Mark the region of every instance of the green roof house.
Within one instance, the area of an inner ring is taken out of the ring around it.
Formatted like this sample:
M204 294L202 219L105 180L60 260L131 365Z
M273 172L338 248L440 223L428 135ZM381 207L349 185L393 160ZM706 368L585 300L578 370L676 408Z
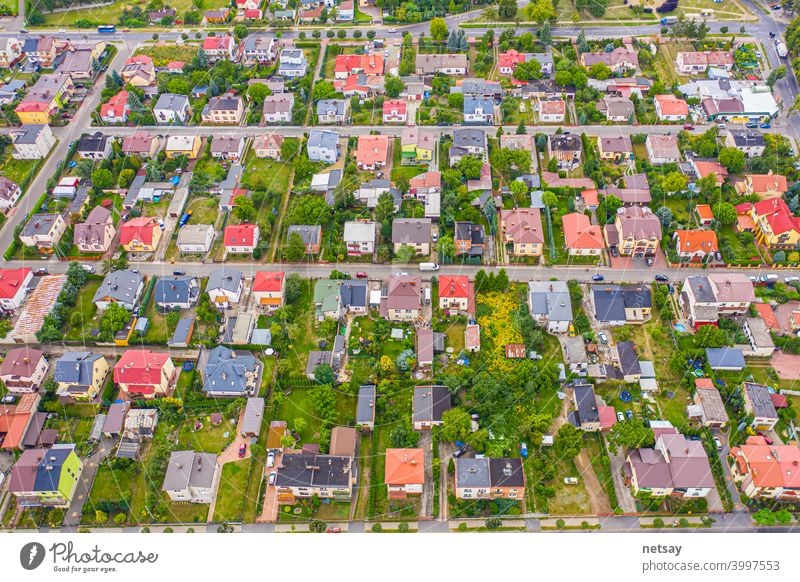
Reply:
M316 316L318 321L322 321L327 318L338 319L341 314L339 295L341 280L321 279L317 281L314 290L314 303L316 307Z

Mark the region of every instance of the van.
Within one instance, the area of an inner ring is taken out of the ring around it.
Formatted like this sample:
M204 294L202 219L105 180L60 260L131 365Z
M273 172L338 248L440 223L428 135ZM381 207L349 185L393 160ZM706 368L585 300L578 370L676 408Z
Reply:
M767 282L768 281L776 281L779 279L778 275L774 274L769 274L765 276Z
M425 262L427 263L420 263L419 268L420 271L438 271L439 269L439 265L435 263L429 262Z
M563 480L565 484L570 485L577 485L578 483L578 479L574 477L565 477Z
M427 286L424 290L424 294L425 304L430 304L431 302L431 288Z

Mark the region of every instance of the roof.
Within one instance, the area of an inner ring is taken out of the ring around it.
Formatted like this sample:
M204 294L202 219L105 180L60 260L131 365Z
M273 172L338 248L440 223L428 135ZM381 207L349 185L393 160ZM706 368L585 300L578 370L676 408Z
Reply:
M697 204L694 209L699 218L703 220L714 220L714 215L711 206L707 204Z
M15 376L23 378L31 378L36 370L40 362L44 357L43 352L33 347L25 346L26 347L15 348L9 351L7 355L0 365L0 376Z
M505 238L516 243L540 244L544 243L544 231L542 225L540 209L536 208L518 208L507 210L501 210L500 215L503 232Z
M226 247L235 246L253 246L255 243L258 226L254 224L239 224L226 226L224 233L224 243Z
M578 419L581 424L586 423L592 423L599 422L599 414L597 406L596 398L593 386L589 384L578 384L573 387L574 391L574 399L577 410Z
M522 462L521 458L489 458L489 464L491 487L524 487L525 483L525 479Z
M329 116L333 115L338 116L345 116L348 102L344 99L322 99L317 102L317 116Z
M103 300L110 298L115 301L127 303L131 303L135 300L137 291L144 281L144 277L139 273L128 270L113 271L106 274L101 284L98 288L93 299L94 302Z
M746 363L741 349L726 347L724 348L706 348L706 356L709 365L712 369L729 368L741 369L745 367Z
M677 248L679 253L695 253L699 251L706 253L716 253L719 249L716 232L709 230L694 229L692 230L676 230L674 236L677 241Z
M44 319L50 312L67 280L66 275L52 275L42 277L24 305L13 331L12 337L23 337L34 334L40 330Z
M753 409L755 417L760 418L778 418L778 414L772 401L769 387L753 383L745 382L744 387L745 396Z
M315 129L310 132L307 144L307 148L315 148L336 149L338 146L339 134L335 132L327 130L321 130Z
M425 465L424 452L422 448L406 449L388 448L385 452L385 483L391 486L403 486L413 484L424 484L425 478Z
M25 285L26 279L31 276L32 270L27 267L13 269L0 269L0 298L7 299L13 299Z
M128 104L128 91L121 90L106 103L101 105L101 117L114 117L118 118L123 117L125 113L125 109Z
M782 445L778 444L768 445L762 436L750 436L744 444L731 450L732 456L736 459L740 472L749 475L754 485L758 487L769 488L783 487L793 489L800 489L800 471L798 467L800 463L800 449L795 445Z
M294 93L278 93L266 97L263 104L263 110L264 114L285 113L291 113L294 102Z
M625 342L619 342L616 347L621 371L622 371L623 375L638 375L642 372L638 357L633 342L629 341Z
M247 399L240 427L240 431L245 434L259 434L264 417L265 402L263 398L254 397Z
M225 34L218 36L209 36L204 39L202 45L202 50L227 50L233 42L232 36Z
M485 97L466 97L463 102L463 113L468 115L475 114L480 111L482 115L493 113L494 108L494 104L491 98Z
M132 385L161 385L161 370L170 358L170 353L154 352L148 349L129 349L122 353L120 360L114 365L114 382Z
M639 62L637 53L624 47L618 47L609 52L593 52L581 54L582 65L588 68L597 63L603 63L610 67L622 64L626 65L628 64L638 68Z
M357 399L356 420L356 424L374 423L375 418L375 411L376 389L375 385L362 385L359 389Z
M376 222L370 221L348 221L344 223L343 234L343 240L346 242L375 242L376 238Z
M427 244L431 242L431 230L432 224L431 219L423 218L395 218L392 223L392 242L395 244Z
M176 112L189 107L189 100L187 96L183 95L168 93L161 93L154 107L154 110L168 110Z
M59 220L63 222L62 218L59 214L45 213L40 213L32 216L26 225L22 233L23 236L49 235Z
M663 158L679 160L681 156L677 136L669 135L649 134L646 139L649 150L654 158Z
M123 223L120 229L120 244L125 245L137 241L145 245L151 245L153 242L153 231L159 227L157 220L152 217L135 217Z
M422 293L422 283L421 278L417 276L401 275L393 275L389 277L384 295L385 299L385 309L402 309L417 310L421 307ZM382 298L381 305L381 311L384 312L384 302Z
M459 69L468 69L468 64L467 55L460 53L458 54L417 54L416 61L416 67L422 74L431 74L437 72L437 70L445 68Z
M467 275L442 275L439 279L439 298L469 299L473 293L472 286Z
M225 291L234 292L238 291L240 284L243 279L241 271L227 267L221 267L210 272L206 286L206 291L218 289Z
M771 305L766 303L755 303L754 307L766 326L770 330L779 330L780 326L776 315Z
M382 75L384 71L384 58L383 54L376 52L358 55L354 54L341 54L336 57L335 64L335 72L339 73L362 72L368 75Z
M92 384L93 380L93 372L95 363L104 356L90 352L67 352L57 360L54 369L54 380L59 383L64 383L76 386L88 386Z
M455 459L455 485L457 489L462 488L479 488L488 489L491 485L489 462L489 458L468 458L463 457Z
M277 471L276 486L281 487L306 487L310 488L343 487L349 487L351 483L352 465L353 461L352 457L330 455L299 453L284 453L281 463Z
M567 283L563 281L529 281L528 286L528 291L531 313L534 316L546 317L550 321L572 321L573 317L571 301Z
M183 490L190 487L199 488L211 488L213 484L213 479L217 464L217 456L209 453L197 453L193 451L175 451L171 453L163 484L162 491Z
M635 240L652 239L654 238L658 240L662 239L662 228L660 220L656 217L648 207L631 206L618 209L617 220L619 221L620 237L623 240L630 238Z
M729 418L719 391L714 387L712 382L710 387L702 387L696 384L694 398L695 403L702 407L706 420L712 422L727 423Z
M601 148L603 152L610 153L618 153L622 154L629 153L633 151L632 143L629 136L625 135L620 136L604 137L599 138ZM631 109L633 106L631 102Z
M237 153L242 146L244 138L237 136L214 135L211 145L211 153Z
M776 191L780 193L784 193L788 191L788 186L786 177L778 174L768 173L770 174L746 174L745 179L750 182L752 189L755 193L771 192Z
M366 308L368 304L368 282L365 280L348 280L343 282L339 288L340 300L340 305L344 308L350 308L355 307Z
M62 468L70 454L74 453L75 444L57 444L48 449L42 448L24 450L11 470L8 488L9 492L43 492L58 491Z
M784 200L780 196L759 201L753 204L752 211L757 220L763 218L767 221L774 235L779 235L788 232L800 231L800 217L795 217Z
M386 163L388 159L389 139L387 136L377 135L362 135L358 137L358 142L356 154L357 162L363 165L373 165L377 163Z
M594 285L591 290L595 307L595 315L599 321L626 321L626 308L652 308L651 290L646 286Z
M654 99L659 105L662 115L668 116L688 116L688 104L682 99L678 98L673 95L655 95Z
M765 143L764 136L758 130L738 130L732 129L727 131L736 147L742 148L746 147L750 148L759 147L764 147Z
M449 390L445 386L435 385L428 385L414 387L413 408L413 412L412 416L414 422L441 422L443 413L451 408L451 398Z
M746 303L753 302L755 299L753 284L747 275L740 273L711 273L706 276L714 288L716 300L721 303Z
M603 240L601 227L598 225L592 225L590 219L587 215L580 213L574 212L562 216L562 226L567 247L571 249L603 249L605 245Z
M539 102L539 113L542 115L553 115L564 114L566 110L566 105L564 99L548 99Z
M109 407L106 417L102 426L102 432L107 433L121 433L123 428L126 415L130 407L130 402L126 400L112 403Z
M332 429L329 450L330 454L336 456L354 456L355 452L357 437L356 429L351 427L337 426Z
M240 96L232 95L224 95L220 96L211 97L203 108L203 114L213 111L237 111L242 104L242 99ZM212 151L216 151L214 149L212 143Z
M157 281L154 288L154 298L157 303L167 304L174 303L185 303L189 301L199 294L198 286L191 284L197 280L191 276L174 276L160 277Z
M209 229L210 230L214 231L214 226L210 224L187 224L178 231L177 244L199 244L206 242Z
M289 237L294 233L298 233L305 245L318 245L321 241L321 226L317 225L289 225L287 233Z
M138 153L149 153L151 150L152 142L156 137L155 135L143 130L138 130L133 134L123 139L122 152L127 154Z

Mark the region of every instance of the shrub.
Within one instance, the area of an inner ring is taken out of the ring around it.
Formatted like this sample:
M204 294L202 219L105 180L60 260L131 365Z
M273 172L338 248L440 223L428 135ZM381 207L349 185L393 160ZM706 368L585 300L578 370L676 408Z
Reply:
M117 513L119 514L115 515L113 520L115 524L120 525L126 522L127 517L125 513Z
M375 533L381 533L382 531L382 525L379 523L374 523L371 528L371 531Z
M558 519L556 522L556 527L559 529L563 529L565 526L566 525L564 520L562 519Z
M662 518L658 517L653 520L653 526L657 528L663 528L664 526L664 521Z
M485 527L490 530L494 530L499 529L502 525L502 521L497 518L490 518L485 521Z
M405 533L409 531L409 526L407 522L401 522L398 526L398 532Z
M459 524L458 529L460 531L467 531L468 527L466 522L463 522Z

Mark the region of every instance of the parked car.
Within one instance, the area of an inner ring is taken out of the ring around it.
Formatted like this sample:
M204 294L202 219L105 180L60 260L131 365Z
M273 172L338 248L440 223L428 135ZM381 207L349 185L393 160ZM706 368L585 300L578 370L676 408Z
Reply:
M393 28L389 28L387 32L393 34L397 32L397 29Z
M623 412L619 411L616 413L617 419L620 423L621 422L625 420L625 416L624 416Z
M464 447L460 447L462 448L459 448L455 451L452 453L453 458L458 458L466 453L466 449Z
M183 276L186 274L185 271L181 270L175 270L177 271L173 271L173 275L176 276Z
M95 273L95 270L93 266L88 264L82 264L81 267L86 271L89 273Z
M596 282L604 281L604 276L601 274L594 274L592 277L592 281L598 281Z
M34 273L35 276L44 276L49 275L49 272L47 268L42 267L35 270Z
M750 122L745 126L749 129L755 129L758 127L758 123L756 122Z
M760 128L764 129L768 129L771 128L771 124L769 122L765 122L765 123L760 124Z
M356 274L356 278L361 279L366 279L368 278L368 274L365 272L357 272Z
M609 344L607 335L603 331L599 332L598 336L602 344Z
M668 277L666 275L662 274L658 274L656 275L655 276L655 280L659 282L666 282L668 281Z
M270 473L269 478L269 485L274 485L276 481L277 476L277 472L274 471Z
M275 464L275 454L272 450L268 453L267 460L267 467L273 467Z
M770 38L774 38L776 37L776 33L772 31L769 32L769 36Z
M246 453L246 444L242 443L239 448L238 453L239 458L244 458Z
M626 410L625 411L625 415L628 420L632 420L634 417L632 410L628 409Z
M565 484L570 485L577 485L578 483L578 479L574 477L565 477L563 480Z
M800 281L800 277L792 276L788 276L784 279L786 283L788 283Z
M722 446L722 442L719 437L714 437L713 439L716 446L717 450L721 450L723 445Z
M695 129L694 125L690 124L686 123L688 124L684 124L683 129L686 130L690 131Z
M762 436L767 445L771 445L773 444L773 440L769 436L762 432L758 432L759 435Z

